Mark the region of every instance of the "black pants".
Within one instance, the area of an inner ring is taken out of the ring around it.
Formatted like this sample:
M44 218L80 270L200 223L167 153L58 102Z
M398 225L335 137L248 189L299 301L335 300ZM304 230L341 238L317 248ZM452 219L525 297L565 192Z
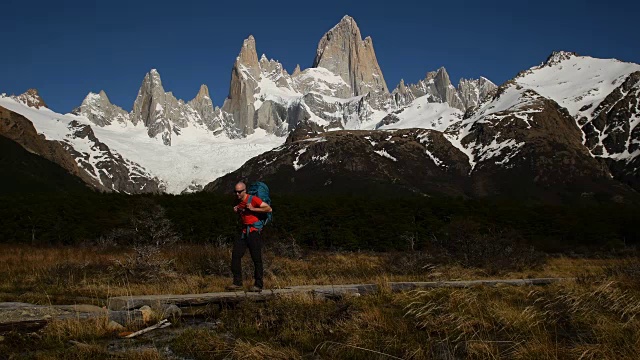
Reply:
M238 285L242 285L242 269L241 260L248 247L254 266L254 276L255 286L261 288L263 287L263 273L262 250L262 242L260 232L254 231L247 235L243 234L240 238L235 241L232 254L231 268L233 275L233 284Z

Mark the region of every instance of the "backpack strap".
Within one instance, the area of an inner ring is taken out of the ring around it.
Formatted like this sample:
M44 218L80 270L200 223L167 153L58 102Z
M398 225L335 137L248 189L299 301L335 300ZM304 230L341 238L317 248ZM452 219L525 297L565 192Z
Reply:
M252 226L260 232L262 229L264 225L263 221L262 220L258 220L258 221L254 223L250 226L247 226L247 237L250 231L250 227ZM253 195L249 195L249 197L247 201L247 206L250 204L253 198Z

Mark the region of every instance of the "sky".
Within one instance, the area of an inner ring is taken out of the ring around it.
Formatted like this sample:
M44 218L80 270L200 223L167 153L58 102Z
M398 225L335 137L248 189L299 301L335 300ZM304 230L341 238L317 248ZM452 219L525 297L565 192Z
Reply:
M364 37L371 36L378 61L390 91L403 79L408 83L417 83L428 72L445 66L454 85L462 78L486 77L498 85L514 77L518 72L541 63L555 50L573 51L581 55L640 63L637 17L640 12L640 2L622 1L617 2L560 0L514 1L373 1L325 0L321 2L252 0L213 2L183 0L178 2L146 1L18 1L3 1L0 13L1 38L4 45L0 54L0 93L19 94L36 87L50 109L65 114L78 106L89 92L105 91L113 103L130 112L145 74L152 69L158 69L165 90L186 101L195 97L201 84L207 84L215 106L221 106L228 93L232 67L245 38L254 35L258 53L281 62L290 74L298 63L303 70L312 65L318 43L322 36L347 14L355 19Z

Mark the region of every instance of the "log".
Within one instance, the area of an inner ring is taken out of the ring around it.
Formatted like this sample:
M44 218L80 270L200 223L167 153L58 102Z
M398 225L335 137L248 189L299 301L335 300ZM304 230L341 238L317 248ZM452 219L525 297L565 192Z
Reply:
M91 305L51 305L47 306L15 302L0 303L0 332L15 330L20 331L29 331L36 330L43 327L52 320L63 320L74 319L81 320L86 319L103 318L109 321L114 321L120 324L126 324L136 322L142 322L142 313L138 310L116 311Z
M143 315L139 308L146 305L163 313L167 306L172 304L181 307L202 306L212 304L232 304L244 301L264 301L279 296L286 296L298 293L308 293L316 297L324 299L335 299L345 296L352 295L356 296L369 294L378 291L378 284L343 284L341 285L307 285L265 290L261 293L241 292L221 292L198 294L174 295L153 295L113 297L108 299L108 309L90 305L55 305L47 306L16 302L8 302L0 303L0 332L14 330L37 330L53 320L103 318L114 321L120 324L143 323ZM480 280L456 281L416 282L392 282L388 283L390 290L395 292L444 287L465 288L477 286L493 286L501 284L515 286L547 285L555 282L573 280L569 278L538 278L530 279ZM174 315L181 316L174 311Z
M199 306L211 304L231 304L246 301L264 301L277 296L284 296L297 293L308 293L323 298L335 298L351 294L364 295L378 291L378 284L345 284L343 285L313 285L295 286L278 289L268 289L260 293L242 292L220 292L197 294L173 295L152 295L112 297L108 299L108 308L115 311L125 311L139 308L145 305L155 308L160 308L165 305L172 304L182 307ZM394 292L444 287L465 288L477 286L494 286L500 284L516 286L546 285L560 281L573 280L568 278L538 278L534 279L479 280L461 281L413 282L389 282L389 288Z
M110 310L121 311L136 309L146 305L152 308L160 308L168 304L173 304L179 307L197 306L201 305L212 304L237 303L249 299L256 301L264 300L275 295L277 290L266 290L261 293L226 292L195 294L179 295L155 295L127 296L113 297L108 299L107 306Z

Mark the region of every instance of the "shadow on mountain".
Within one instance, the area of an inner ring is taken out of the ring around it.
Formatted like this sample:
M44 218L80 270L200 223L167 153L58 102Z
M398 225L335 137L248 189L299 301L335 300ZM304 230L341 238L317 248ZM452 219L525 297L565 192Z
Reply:
M17 143L3 136L0 136L0 177L0 195L9 195L19 193L39 193L54 192L58 193L62 192L67 193L90 193L92 192L80 178L70 174L64 169L58 165L37 155L30 153Z

